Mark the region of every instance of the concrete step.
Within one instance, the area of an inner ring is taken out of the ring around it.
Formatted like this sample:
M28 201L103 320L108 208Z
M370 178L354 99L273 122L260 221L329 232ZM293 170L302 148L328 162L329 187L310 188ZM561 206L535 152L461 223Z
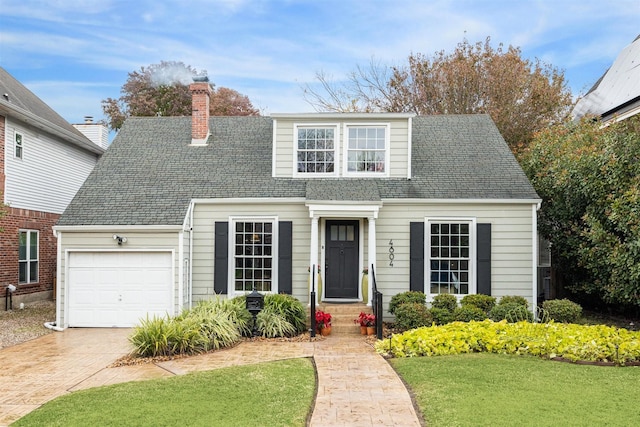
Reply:
M360 327L358 323L354 322L358 317L361 312L372 313L372 308L363 303L323 303L316 306L316 311L320 310L331 314L332 318L332 334L347 335L360 335ZM310 318L308 317L308 323L310 326ZM308 307L308 314L310 310Z

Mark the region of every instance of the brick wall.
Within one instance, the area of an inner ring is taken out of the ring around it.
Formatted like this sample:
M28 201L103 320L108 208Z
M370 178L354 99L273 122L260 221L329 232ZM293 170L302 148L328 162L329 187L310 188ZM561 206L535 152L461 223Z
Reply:
M3 289L9 284L14 284L18 288L13 295L19 295L53 290L53 280L56 274L56 265L57 241L53 234L52 228L58 220L60 215L45 212L41 212L15 208L6 208L7 215L0 219L0 229L4 229L0 234L0 297L4 297ZM38 283L19 284L18 258L19 242L19 229L39 230L39 272Z

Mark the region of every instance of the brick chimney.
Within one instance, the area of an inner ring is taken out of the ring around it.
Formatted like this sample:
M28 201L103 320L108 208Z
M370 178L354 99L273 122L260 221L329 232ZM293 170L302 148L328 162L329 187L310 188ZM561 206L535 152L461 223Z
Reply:
M197 76L193 78L194 82L189 86L192 96L192 145L206 145L207 140L210 135L209 124L209 111L210 97L212 90L207 76Z

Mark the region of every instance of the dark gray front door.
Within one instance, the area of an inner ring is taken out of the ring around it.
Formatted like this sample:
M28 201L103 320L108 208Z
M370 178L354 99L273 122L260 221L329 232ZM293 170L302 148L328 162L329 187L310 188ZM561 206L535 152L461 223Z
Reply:
M359 252L358 247L359 237L359 222L352 220L328 220L326 223L326 236L325 291L325 298L345 298L352 299L358 297L358 292Z

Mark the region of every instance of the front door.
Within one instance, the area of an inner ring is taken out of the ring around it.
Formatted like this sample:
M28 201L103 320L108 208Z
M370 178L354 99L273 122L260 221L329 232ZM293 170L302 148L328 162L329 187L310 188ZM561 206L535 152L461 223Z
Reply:
M354 299L358 298L358 294L359 250L358 246L359 238L359 222L352 220L326 220L325 286L325 298L329 299L333 298Z

